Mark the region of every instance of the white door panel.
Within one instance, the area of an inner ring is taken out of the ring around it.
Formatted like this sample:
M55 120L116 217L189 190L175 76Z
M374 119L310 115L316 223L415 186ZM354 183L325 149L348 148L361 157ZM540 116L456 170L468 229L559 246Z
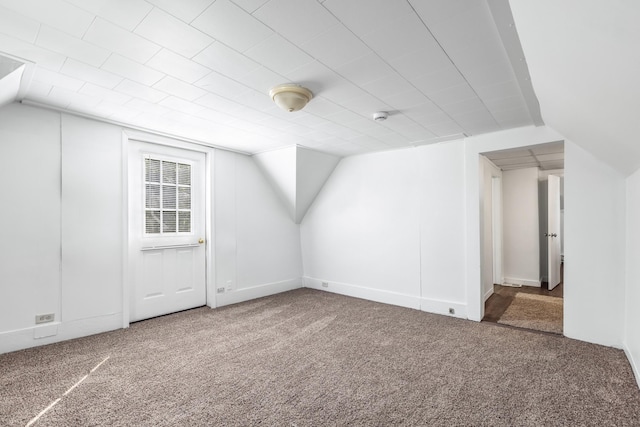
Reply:
M130 312L130 321L136 321L199 306L206 305L206 253L204 241L205 234L205 155L199 152L147 143L131 141L129 153L129 209L130 261L132 269Z

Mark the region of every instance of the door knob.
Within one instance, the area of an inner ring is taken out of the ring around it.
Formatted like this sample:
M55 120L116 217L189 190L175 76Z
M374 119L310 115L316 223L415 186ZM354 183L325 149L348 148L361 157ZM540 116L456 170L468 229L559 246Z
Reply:
M545 238L546 237L549 237L549 233L544 233Z
M204 239L200 238L198 241L199 245L200 244L204 243Z
M556 233L552 233L551 236L552 237L557 237L557 234Z

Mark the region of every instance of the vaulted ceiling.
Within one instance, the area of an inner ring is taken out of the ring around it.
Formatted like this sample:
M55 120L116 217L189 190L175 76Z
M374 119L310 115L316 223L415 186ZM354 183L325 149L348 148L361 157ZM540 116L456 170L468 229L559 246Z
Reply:
M542 122L507 0L413 0L0 0L0 53L27 64L19 97L27 102L251 153L295 144L341 156L431 143ZM276 107L267 94L272 86L288 82L305 85L315 96L303 111L290 114ZM371 120L375 111L389 111L390 117L382 123Z

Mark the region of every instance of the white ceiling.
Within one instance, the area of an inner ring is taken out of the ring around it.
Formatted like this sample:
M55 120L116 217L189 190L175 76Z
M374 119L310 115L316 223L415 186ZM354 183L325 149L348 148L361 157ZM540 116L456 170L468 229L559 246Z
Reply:
M482 154L490 160L503 171L527 168L532 167L537 167L541 170L553 170L564 169L564 141L519 148L495 151Z
M640 168L640 145L638 141L640 126L638 103L640 94L640 2L631 0L512 0L511 5L517 28L529 66L535 91L540 101L545 123L567 138L583 147L624 174L629 174Z
M23 101L39 104L250 153L296 144L342 156L430 143L542 122L507 1L417 0L0 0L0 52L35 64L35 71ZM316 95L303 111L292 114L278 109L267 95L271 86L289 82L303 84ZM378 110L390 111L390 118L381 124L373 121L370 116Z

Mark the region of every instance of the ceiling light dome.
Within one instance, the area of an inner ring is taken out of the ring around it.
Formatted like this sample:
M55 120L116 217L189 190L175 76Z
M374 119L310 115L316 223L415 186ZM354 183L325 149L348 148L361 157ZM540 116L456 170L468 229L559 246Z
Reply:
M270 96L277 105L288 112L293 112L301 110L312 98L313 96L312 92L308 89L296 84L282 84L272 88L269 93Z

